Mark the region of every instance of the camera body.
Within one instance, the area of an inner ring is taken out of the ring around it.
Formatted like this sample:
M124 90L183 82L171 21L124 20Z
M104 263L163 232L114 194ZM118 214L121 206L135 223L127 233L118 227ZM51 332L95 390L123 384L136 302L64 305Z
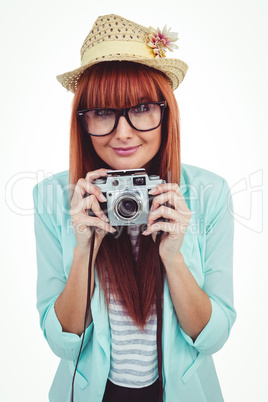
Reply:
M128 169L124 170L108 170L107 172L108 176L94 180L93 184L97 186L107 198L107 203L101 203L101 207L104 213L108 216L111 226L117 226L138 225L147 224L148 216L154 196L149 194L148 191L159 184L166 182L158 177L160 176L152 175L148 176L145 169ZM95 216L91 210L88 210L89 215ZM85 196L89 195L87 192Z

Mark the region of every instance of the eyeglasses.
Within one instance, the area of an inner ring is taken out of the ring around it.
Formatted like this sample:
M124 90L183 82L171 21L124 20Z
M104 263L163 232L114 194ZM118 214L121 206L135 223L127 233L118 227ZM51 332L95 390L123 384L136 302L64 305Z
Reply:
M86 132L90 135L95 136L105 136L111 134L117 127L120 117L124 116L132 128L138 131L144 132L147 131L151 131L159 127L162 123L164 111L167 105L166 100L161 102L151 102L141 103L135 106L128 108L117 109L111 108L94 108L86 110L81 110L76 112L77 116Z

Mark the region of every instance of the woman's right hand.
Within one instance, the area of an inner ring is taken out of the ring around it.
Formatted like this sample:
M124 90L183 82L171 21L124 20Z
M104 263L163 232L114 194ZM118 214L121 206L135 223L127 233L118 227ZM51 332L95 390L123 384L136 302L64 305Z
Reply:
M70 210L71 220L76 238L77 242L77 248L81 251L86 253L89 252L90 239L92 234L90 227L96 226L94 249L98 249L107 232L112 233L116 231L108 222L108 217L103 212L99 203L107 201L99 188L92 183L92 181L101 177L107 176L106 169L99 169L94 171L87 173L86 178L80 178L77 183L74 192L71 202L71 208ZM89 216L87 210L92 209L96 217ZM84 198L86 192L90 194Z

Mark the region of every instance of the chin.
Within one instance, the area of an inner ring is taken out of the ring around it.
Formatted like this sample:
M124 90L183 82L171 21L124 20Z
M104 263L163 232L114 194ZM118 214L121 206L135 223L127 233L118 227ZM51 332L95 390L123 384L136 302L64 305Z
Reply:
M139 164L128 161L123 161L122 159L122 162L114 163L110 164L110 168L114 170L118 170L133 169L143 168L145 166L142 166Z

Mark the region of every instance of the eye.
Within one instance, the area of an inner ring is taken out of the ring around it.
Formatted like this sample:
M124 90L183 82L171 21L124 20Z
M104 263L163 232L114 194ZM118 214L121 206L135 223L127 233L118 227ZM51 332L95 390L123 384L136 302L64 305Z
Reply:
M108 109L97 109L99 110L95 110L95 116L100 117L105 117L113 115L115 113L112 110Z
M141 114L149 111L150 109L150 104L142 104L135 106L131 111L134 113Z

